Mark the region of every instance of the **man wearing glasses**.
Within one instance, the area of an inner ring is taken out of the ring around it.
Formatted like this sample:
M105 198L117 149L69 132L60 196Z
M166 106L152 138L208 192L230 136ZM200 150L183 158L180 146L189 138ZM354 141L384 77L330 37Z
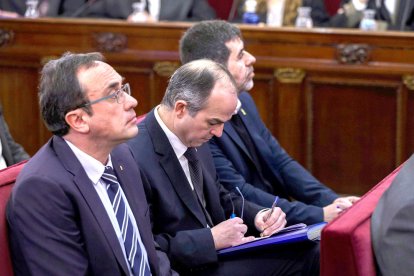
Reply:
M138 134L134 109L138 102L131 96L128 84L122 85L123 78L110 66L102 61L103 57L99 53L81 54L66 53L61 58L48 62L43 68L40 82L39 95L40 110L47 127L55 135L32 158L24 167L15 185L8 205L7 216L10 228L12 257L16 275L170 275L169 261L165 254L156 249L151 231L147 205L138 169L126 145L122 143Z
M231 75L224 66L209 60L197 60L182 66L172 76L161 104L153 109L139 126L139 135L128 142L144 179L144 186L150 208L155 240L168 255L174 269L183 274L206 275L253 275L258 272L262 275L318 275L319 269L318 247L313 242L258 251L224 259L218 257L217 250L255 240L252 235L270 235L283 228L286 223L285 215L280 208L275 208L273 212L243 200L240 196L227 192L218 181L207 141L214 136L221 136L224 122L230 119L237 105L237 94L236 85Z

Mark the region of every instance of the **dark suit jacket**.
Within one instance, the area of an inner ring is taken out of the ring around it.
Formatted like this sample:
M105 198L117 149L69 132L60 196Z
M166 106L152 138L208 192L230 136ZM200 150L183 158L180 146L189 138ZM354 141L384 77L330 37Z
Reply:
M392 22L389 14L382 14L378 11L379 7L375 4L377 0L368 0L367 9L372 9L376 11L375 19L385 21L389 24L387 29L394 30L414 30L414 1L410 0L399 0L399 4L395 17L397 22L393 23ZM328 14L323 6L323 0L314 0L311 2L317 2L313 5L319 6L312 13L312 17L314 20L315 26L336 27L346 27L350 24L355 28L359 27L360 20L354 21L352 20L353 23L348 22L348 17L344 14L337 14L331 17ZM349 0L343 0L341 3L341 6L351 1Z
M132 4L136 0L97 0L87 8L84 0L49 0L49 7L48 16L66 16L73 17L76 12L78 17L96 17L126 19L132 12ZM206 0L161 0L160 5L160 9L159 20L180 21L191 21L213 19L216 17L215 12ZM84 12L80 13L80 8L83 4L85 8Z
M206 228L207 223L202 211L195 198L182 168L168 139L156 120L152 110L139 126L139 134L128 143L141 170L149 185L145 187L152 217L153 231L156 241L168 255L174 268L180 270L197 267L217 262L218 258L216 252L212 235L210 229ZM207 144L199 147L197 153L202 163L204 191L208 211L215 225L229 218L232 208L228 193L217 180L214 165ZM244 211L244 220L250 229L254 229L254 217L261 208L246 201ZM232 194L236 213L240 217L241 198Z
M288 224L303 222L310 224L323 221L323 211L321 207L329 204L338 197L333 191L322 184L287 154L263 123L252 98L247 92L243 92L239 97L242 104L242 109L239 113L256 148L262 171L268 183L262 181L251 155L230 122L225 122L223 134L220 138L214 137L210 142L210 146L218 176L223 186L233 192L236 186L242 191L246 199L265 207L270 207L274 200L274 195L281 196L277 204L287 215ZM285 199L292 197L298 201L291 202Z
M2 146L2 154L6 162L7 166L9 166L24 160L29 159L29 155L25 151L22 146L16 143L12 137L8 128L7 124L4 119L3 114L2 106L0 104L0 139Z
M96 191L81 164L64 140L60 137L54 136L26 165L18 177L8 205L7 214L10 230L12 257L16 275L127 275L128 271L126 262L112 224ZM148 257L152 273L156 275L160 274L160 265L169 265L168 258L161 252L156 252L150 225L148 207L140 178L139 170L125 144L115 148L111 155L114 168L137 222L141 237L148 253Z
M378 266L382 275L412 275L414 268L413 255L414 257L414 165L414 154L405 164L388 189L381 197L373 213L371 221L371 232L373 248Z

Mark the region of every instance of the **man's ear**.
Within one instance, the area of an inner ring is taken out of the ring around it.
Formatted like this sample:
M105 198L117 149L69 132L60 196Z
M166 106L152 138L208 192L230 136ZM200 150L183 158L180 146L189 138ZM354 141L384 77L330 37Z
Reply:
M65 115L65 120L72 130L81 133L85 133L89 132L89 127L88 120L90 116L83 110L83 109L79 108L78 109L70 111Z
M182 118L188 111L187 106L187 102L186 102L182 100L178 100L175 104L174 109L174 111L176 115L178 118Z

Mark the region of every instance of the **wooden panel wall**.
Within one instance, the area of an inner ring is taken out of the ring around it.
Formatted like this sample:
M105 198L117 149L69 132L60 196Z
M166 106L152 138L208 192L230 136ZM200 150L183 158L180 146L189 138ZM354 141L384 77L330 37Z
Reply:
M251 93L255 99L263 120L288 152L319 179L340 193L363 194L408 157L414 148L414 33L366 33L356 30L269 28L253 26L241 26L247 50L257 57L255 85ZM121 21L52 19L19 19L15 20L0 20L0 99L3 104L5 115L15 138L33 155L50 136L40 118L37 105L37 89L39 72L46 61L68 51L81 52L102 51L109 62L131 85L134 96L140 101L136 111L140 114L147 112L161 101L170 74L179 66L178 42L182 34L190 25L185 23L131 24Z

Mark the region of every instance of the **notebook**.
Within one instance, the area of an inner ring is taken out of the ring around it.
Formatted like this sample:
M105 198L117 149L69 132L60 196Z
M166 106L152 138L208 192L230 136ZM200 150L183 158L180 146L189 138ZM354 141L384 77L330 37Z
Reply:
M257 238L253 241L243 244L223 249L217 251L218 255L223 255L241 252L267 246L304 241L315 241L320 240L321 231L326 224L326 222L319 223L308 226L302 223L296 224L285 228L269 237Z

